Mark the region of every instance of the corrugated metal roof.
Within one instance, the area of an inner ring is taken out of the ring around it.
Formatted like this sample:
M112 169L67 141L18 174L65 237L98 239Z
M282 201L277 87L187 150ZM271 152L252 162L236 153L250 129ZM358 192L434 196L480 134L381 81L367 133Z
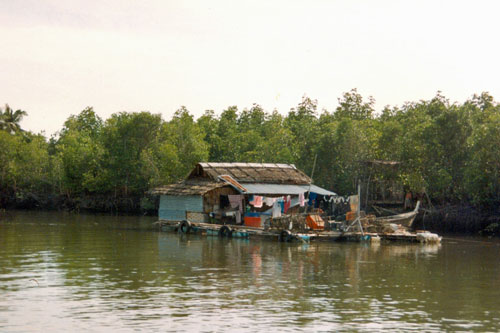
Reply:
M311 184L310 187L306 185L307 186L302 185L302 187L306 188L307 190L308 191L322 195L337 195L336 193L329 191L313 184Z
M245 187L247 191L246 194L262 194L285 195L298 195L298 194L310 191L322 195L336 195L336 193L326 190L315 185L302 185L280 184L266 184L242 183L241 185Z

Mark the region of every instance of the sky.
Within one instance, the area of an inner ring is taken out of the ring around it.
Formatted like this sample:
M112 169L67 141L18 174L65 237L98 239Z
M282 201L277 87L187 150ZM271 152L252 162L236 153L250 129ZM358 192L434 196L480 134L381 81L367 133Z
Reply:
M500 45L498 41L500 1L422 0L418 1L364 0L210 0L160 1L104 0L0 0L0 104L27 111L28 115L20 125L25 129L50 135L61 129L66 118L90 106L104 119L117 112L148 111L161 114L167 120L183 105L197 118L210 108L219 114L228 106L235 105L241 110L258 103L267 111L277 110L284 114L299 103L304 95L317 100L320 109L334 110L341 95L355 87L363 97L374 96L378 111L386 105L397 106L405 102L431 99L439 91L451 101L463 102L476 93L488 92L500 100Z

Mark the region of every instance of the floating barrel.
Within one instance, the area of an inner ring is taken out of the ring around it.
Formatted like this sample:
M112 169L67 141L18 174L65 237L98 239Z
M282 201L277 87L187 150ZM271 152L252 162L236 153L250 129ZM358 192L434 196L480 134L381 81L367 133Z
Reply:
M218 230L214 229L207 229L206 232L207 236L218 236Z
M235 238L248 238L249 236L248 232L242 231L233 231L232 233L232 237Z

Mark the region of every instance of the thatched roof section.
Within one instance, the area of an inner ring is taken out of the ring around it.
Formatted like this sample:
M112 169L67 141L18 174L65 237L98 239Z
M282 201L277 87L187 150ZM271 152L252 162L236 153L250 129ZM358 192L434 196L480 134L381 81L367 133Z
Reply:
M193 181L181 181L183 182L158 187L150 191L150 194L155 195L168 195L179 196L198 195L202 195L214 189L226 186L230 186L223 182L216 182L200 180L195 182Z
M252 184L308 185L311 183L311 179L293 165L289 164L257 163L198 163L189 175L186 180L178 183L157 187L149 192L153 195L172 195L176 196L199 195L203 195L212 190L227 186L232 186L236 188L241 192L248 192L240 183Z
M257 183L280 184L292 184L299 185L308 184L312 181L308 176L298 169L293 165L289 164L257 163L199 163L188 177L188 180L200 177L212 181L217 181L219 176L228 175L240 183Z

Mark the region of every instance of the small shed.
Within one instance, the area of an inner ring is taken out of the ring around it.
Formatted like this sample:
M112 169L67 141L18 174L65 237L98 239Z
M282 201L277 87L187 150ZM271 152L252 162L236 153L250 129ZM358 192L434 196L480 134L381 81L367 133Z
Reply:
M186 219L201 222L207 222L208 218L207 214L214 211L220 203L218 199L221 195L229 195L239 193L234 188L226 183L199 179L196 180L188 179L179 183L158 187L150 192L154 195L160 195L159 209L158 213L160 219L179 221Z
M270 197L291 196L296 198L301 194L312 192L322 195L335 195L335 193L326 190L312 184L308 176L291 164L257 163L198 163L185 180L178 183L162 186L152 190L151 194L160 196L159 213L159 219L178 221L186 219L196 222L208 222L210 215L219 217L231 215L231 208L227 208L225 200L229 196L240 195L243 199L243 207L247 204L252 195L265 195Z
M399 176L401 163L397 161L373 160L363 162L365 169L365 174L361 182L362 192L362 196L364 196L363 204L366 208L371 205L401 205L404 201L405 192Z

